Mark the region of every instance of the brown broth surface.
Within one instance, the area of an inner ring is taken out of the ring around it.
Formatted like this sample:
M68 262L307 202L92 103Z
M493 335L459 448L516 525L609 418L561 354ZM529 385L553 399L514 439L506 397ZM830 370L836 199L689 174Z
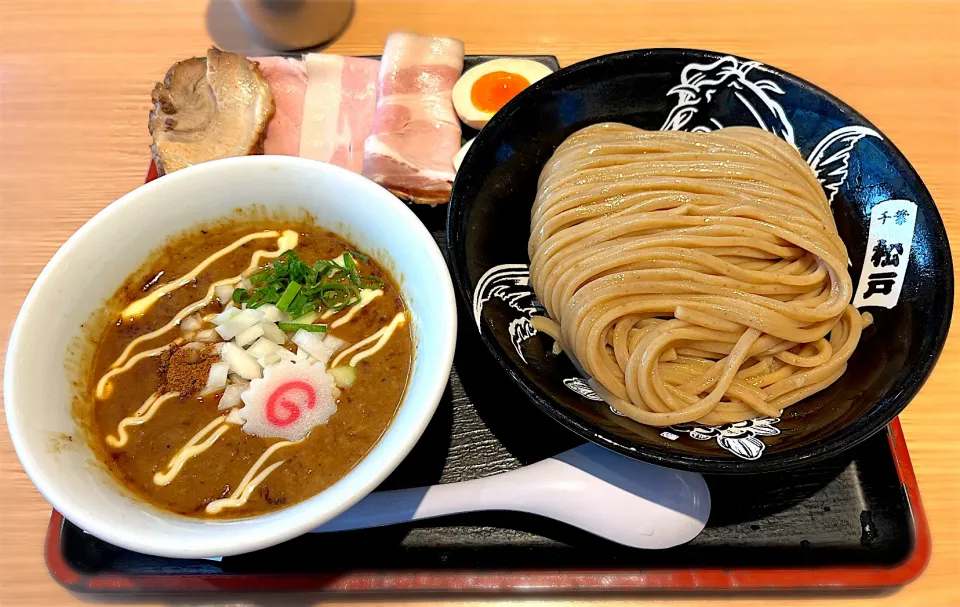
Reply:
M111 448L104 439L115 434L120 420L133 414L158 387L158 358L148 358L114 380L110 398L97 402L92 389L132 339L163 326L184 307L203 298L212 282L240 274L248 265L255 250L276 250L276 238L252 241L209 266L193 283L162 297L143 317L131 322L117 322L106 327L98 340L90 381L95 440L107 466L126 487L156 506L189 516L210 517L204 510L208 502L229 496L265 450L280 439L264 439L248 435L234 425L209 449L188 461L179 474L167 487L154 484L154 473L166 471L168 462L195 433L224 413L217 410L219 395L168 400L149 422L129 428L130 440L123 448ZM356 383L340 392L336 411L327 424L315 427L303 442L277 450L265 465L284 460L257 488L244 507L223 509L214 519L251 516L294 504L322 491L346 475L379 441L395 414L404 394L414 356L408 323L398 328L382 350L358 363ZM188 273L205 258L247 234L268 229L293 229L301 234L295 251L306 262L332 258L354 247L335 234L311 226L259 221L256 226L236 224L204 230L172 241L146 268L129 279L115 300L123 307L153 289ZM373 261L356 260L362 274L378 276L384 283L384 294L365 307L350 322L330 332L350 345L372 334L405 309L399 290L389 275ZM176 327L164 335L138 347L137 352L163 345L182 335ZM217 313L223 308L215 299L200 314Z

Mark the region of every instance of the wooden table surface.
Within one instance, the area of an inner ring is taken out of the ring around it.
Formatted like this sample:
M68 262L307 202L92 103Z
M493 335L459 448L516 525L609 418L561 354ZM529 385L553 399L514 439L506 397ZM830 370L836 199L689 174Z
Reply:
M951 2L671 1L603 0L511 0L441 1L359 0L352 24L330 50L344 54L378 54L389 31L402 29L463 39L468 53L540 53L557 55L563 65L607 52L644 47L694 47L739 54L781 67L838 95L878 125L911 160L934 196L955 246L960 240L960 3ZM141 0L124 2L65 0L0 1L0 349L2 355L18 308L38 272L67 237L104 206L142 183L149 157L146 121L151 87L173 61L204 52L212 38L222 43L234 33L215 7L199 0ZM956 401L960 362L960 342L954 332L932 377L902 417L933 536L932 562L921 578L897 593L880 597L845 597L848 604L922 605L928 607L960 603L960 408ZM0 425L0 605L71 604L97 598L71 595L50 578L43 561L42 546L50 509L20 468L4 425ZM835 604L838 597L776 597L779 606L807 603ZM693 605L696 596L658 600ZM746 599L727 595L714 600L740 602ZM213 596L184 603L219 602ZM258 597L256 603L277 604L273 598ZM308 597L286 597L297 604ZM581 604L556 598L556 603Z

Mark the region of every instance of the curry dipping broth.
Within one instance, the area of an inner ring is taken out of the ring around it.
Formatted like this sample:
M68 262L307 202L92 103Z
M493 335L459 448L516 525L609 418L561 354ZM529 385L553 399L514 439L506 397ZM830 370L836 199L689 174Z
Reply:
M258 221L256 225L234 222L176 238L128 281L113 300L119 304L113 319L98 338L88 384L95 449L118 480L137 495L166 510L201 518L230 518L252 516L295 504L320 492L346 475L381 438L401 403L412 367L413 349L404 302L394 281L374 260L358 252L350 255L365 286L380 285L378 289L352 288L346 277L331 269L354 295L382 292L354 311L350 305L334 313L318 299L315 324L327 324L327 333L307 332L329 344L326 334L343 341L340 353L392 324L394 331L346 356L339 369L354 361L355 380L348 387L339 382L329 393L337 408L327 422L313 427L302 441L281 446L254 469L266 451L286 439L250 435L237 423L213 423L231 410L217 410L225 391L201 394L213 366L222 361L213 351L227 346L195 341L198 335L210 335L215 327L211 318L225 309L216 296L197 313L204 320L201 330L187 331L181 324L134 347L132 355L173 344L158 355L145 357L109 380L109 388L97 399L97 385L133 340L165 326L184 308L206 297L214 282L244 274L257 250L275 254L283 247L276 237L255 239L244 244L210 264L185 285L162 296L138 318L120 318L120 309L188 274L210 256L246 236L263 230L292 230L300 234L294 252L307 266L338 258L355 247L337 235L311 225ZM191 440L203 451L182 459L182 467L165 486L154 481L157 474L171 475L171 462ZM216 500L226 500L245 487L247 502L211 513L206 506ZM152 414L142 412L151 398L176 389L192 394L167 398ZM116 447L119 423L127 417L135 419L126 429L128 441ZM284 350L296 353L289 324L287 328ZM262 473L259 482L242 484L252 472ZM247 277L275 262L266 258ZM354 357L375 345L383 346L364 357ZM239 305L228 301L226 308L253 305L253 298ZM230 367L230 381L244 382ZM350 315L349 321L333 327L337 320ZM330 289L322 292L340 295L340 289Z

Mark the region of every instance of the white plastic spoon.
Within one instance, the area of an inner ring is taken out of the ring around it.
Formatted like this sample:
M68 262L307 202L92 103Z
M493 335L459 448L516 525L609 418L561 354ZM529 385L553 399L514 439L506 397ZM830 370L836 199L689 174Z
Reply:
M704 479L696 473L673 470L644 463L591 444L586 444L540 462L505 473L475 480L417 488L372 493L344 513L313 532L326 532L362 529L420 520L457 513L497 510L519 511L540 515L566 523L612 541L636 548L661 549L683 544L697 536L705 526L710 510L710 495Z

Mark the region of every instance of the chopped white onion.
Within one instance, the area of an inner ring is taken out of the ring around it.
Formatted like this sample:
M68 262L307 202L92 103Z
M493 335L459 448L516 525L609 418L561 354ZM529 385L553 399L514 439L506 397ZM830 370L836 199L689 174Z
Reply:
M298 347L321 363L325 365L334 352L329 346L325 344L323 337L319 334L310 332L300 328L291 339Z
M251 346L245 351L256 359L264 367L263 360L273 356L280 360L295 362L297 359L293 353L279 345L271 341L265 337L261 337Z
M195 314L183 319L180 323L180 327L183 332L188 332L197 331L201 329L203 325L203 320L199 314Z
M342 348L346 343L345 341L330 334L326 334L323 342L326 347L332 352L336 352Z
M343 388L349 388L355 383L357 375L356 374L356 370L348 365L343 365L330 369L330 373L333 377L337 386Z
M265 337L262 337L246 350L250 355L256 358L261 358L275 351L279 346Z
M245 289L249 290L253 289L253 285L251 281L250 281L248 277L243 277L240 282L240 286Z
M187 331L182 334L183 339L191 342L195 340L197 333L196 331Z
M226 322L218 326L216 330L223 339L229 340L235 337L245 330L259 323L263 318L263 314L256 309L246 309L241 311Z
M243 331L234 338L236 345L243 347L249 345L259 338L264 335L264 330L261 326L265 323L259 323Z
M245 424L246 420L237 408L232 408L229 412L225 420L228 423L236 425L241 425Z
M281 358L279 354L275 352L273 352L266 355L265 357L257 359L258 364L265 368L269 366L280 362Z
M256 359L241 348L230 342L226 342L223 346L221 353L221 358L229 364L229 369L235 372L245 379L251 380L260 378L262 370Z
M272 322L262 322L256 325L262 329L262 335L274 343L281 345L286 342L286 335L277 325Z
M217 362L212 365L210 369L206 385L201 394L206 395L223 389L227 382L227 375L229 371L229 365L225 362Z
M231 408L241 404L241 394L249 388L249 381L244 381L227 385L219 402L218 406L218 410L222 410Z
M202 330L196 333L195 340L199 342L210 343L215 343L220 341L220 337L216 330L212 329L205 329L207 330Z
M273 304L265 304L257 308L264 314L264 320L275 323L281 322L285 314L285 313L278 308Z
M213 317L212 322L216 325L220 325L225 323L240 312L241 310L235 307L231 301L224 309L221 313Z
M282 361L289 362L297 362L298 360L295 355L284 347L278 347L275 353L279 356Z
M235 289L232 285L217 285L214 290L215 295L221 304L225 305L232 301L233 293Z

